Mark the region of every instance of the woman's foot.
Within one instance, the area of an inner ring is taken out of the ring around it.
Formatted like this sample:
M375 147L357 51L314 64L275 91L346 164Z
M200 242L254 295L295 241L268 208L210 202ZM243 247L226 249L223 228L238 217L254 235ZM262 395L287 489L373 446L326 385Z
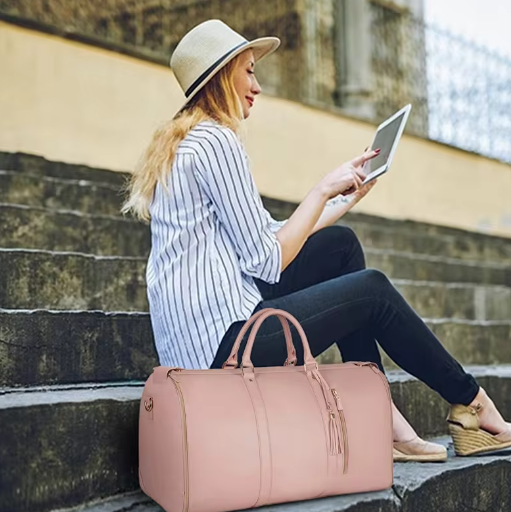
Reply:
M502 434L506 432L509 433L509 440L511 440L511 423L505 421L496 407L494 403L481 386L474 400L468 405L476 408L479 421L480 428L492 434Z
M392 400L393 428L393 434L394 438L393 449L393 459L396 462L415 461L429 462L434 461L445 461L447 458L447 451L444 446L434 443L422 440L397 408Z
M404 442L409 441L417 437L417 433L408 422L397 408L394 402L392 400L393 430L393 438L394 442Z
M451 404L447 418L449 432L453 440L456 455L467 456L491 452L511 448L511 424L505 421L484 389L480 387L479 391L475 398L468 406L461 404Z

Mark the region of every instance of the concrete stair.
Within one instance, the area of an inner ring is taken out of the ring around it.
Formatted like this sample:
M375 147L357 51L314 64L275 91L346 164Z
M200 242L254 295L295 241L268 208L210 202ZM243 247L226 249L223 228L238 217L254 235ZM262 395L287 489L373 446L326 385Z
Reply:
M2 305L9 308L30 308L39 307L60 309L73 308L128 310L148 311L145 287L146 258L126 256L101 256L72 252L11 248L0 250L0 265L12 270L8 275L0 275ZM446 316L455 318L485 320L507 320L511 309L511 288L503 286L468 283L448 283L437 281L417 281L394 278L394 283L416 310L426 317Z
M16 390L10 389L0 395L0 422L3 426L1 452L2 460L10 469L3 477L7 490L3 496L3 503L11 510L50 510L59 507L81 505L87 498L121 494L138 488L137 461L137 440L138 412L143 382L126 381L121 383L61 385ZM498 487L511 478L511 451L503 451L494 455L467 459L455 458L451 448L451 461L440 464L414 464L414 486L407 479L409 467L395 472L403 478L396 480L392 490L385 491L383 495L397 499L404 492L409 492L412 499L414 487L436 497L442 505L449 502L451 498L448 492L439 493L438 484L430 480L433 473L440 479L477 479L475 475L465 476L464 468L470 471L480 471L487 486L480 492L487 500L489 491L494 500L509 491L508 486ZM431 438L445 433L446 403L422 383L402 371L388 373L393 399L421 435ZM495 402L507 416L511 415L511 369L506 366L490 368L467 367L492 394ZM353 507L345 510L373 510L381 493L365 493L364 501L373 508L359 508L361 494L316 500L301 505L313 509L323 502L323 506L332 506L332 501ZM135 495L143 499L139 506L155 507L154 502L139 494ZM431 510L427 508L398 508L395 510ZM396 469L412 464L395 464ZM496 477L499 485L490 484ZM91 505L87 510L100 510ZM493 469L486 475L486 466ZM458 510L453 507L441 510ZM434 486L427 492L427 485Z
M0 309L0 323L3 327L2 345L0 345L0 360L4 361L0 381L0 386L21 386L94 381L98 382L128 379L145 379L157 364L149 315L142 312L124 312ZM451 319L437 320L433 319L425 321L452 354L463 364L511 364L511 322L474 322ZM336 347L332 347L316 358L323 364L342 362ZM382 350L385 368L393 369L398 367Z
M0 203L7 203L64 210L70 210L99 215L118 215L122 200L122 195L119 190L119 185L106 182L99 182L81 179L59 178L48 176L39 176L12 171L0 171Z
M434 510L445 512L476 511L502 511L506 509L501 505L510 499L510 492L506 482L511 476L511 466L508 458L500 457L478 457L452 461L448 465L431 463L427 464L410 463L406 464L395 464L394 475L394 485L392 489L373 493L360 493L308 501L275 505L271 507L261 507L265 511L293 512L297 510L312 512L418 512ZM63 512L162 512L162 508L141 492L131 492L115 497L93 502L84 508L67 508L59 511ZM453 454L447 438L441 437L433 440L447 446L449 453ZM478 493L467 493L467 488L483 487L486 492L482 495Z
M7 512L41 512L61 510L162 512L159 506L140 491L138 484L138 406L144 382L158 362L154 347L145 291L145 265L150 243L148 226L119 215L124 174L50 161L33 155L0 153L0 383L0 510ZM368 265L382 269L448 349L478 379L507 418L511 418L511 240L426 224L384 219L351 213L341 220L354 229L364 245ZM382 351L394 401L422 436L438 439L449 447L451 457L447 463L427 464L408 463L395 464L394 488L382 492L358 494L272 506L265 509L358 511L511 510L511 451L471 458L454 457L445 422L448 404L424 384L402 370ZM263 198L275 218L288 218L295 206ZM341 360L334 346L316 358L323 364Z

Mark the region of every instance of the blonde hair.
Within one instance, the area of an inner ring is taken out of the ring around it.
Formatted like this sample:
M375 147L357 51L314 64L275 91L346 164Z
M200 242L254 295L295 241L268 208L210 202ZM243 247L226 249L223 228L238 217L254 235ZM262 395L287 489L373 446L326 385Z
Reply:
M178 146L190 131L199 123L205 120L213 120L231 129L243 140L245 133L242 128L243 114L243 107L234 86L234 71L244 52L231 60L216 73L188 104L170 120L166 121L155 131L147 148L139 160L124 189L128 196L121 208L122 213L130 212L139 219L148 222L150 218L149 209L155 188L159 181L168 194L168 188L167 181Z

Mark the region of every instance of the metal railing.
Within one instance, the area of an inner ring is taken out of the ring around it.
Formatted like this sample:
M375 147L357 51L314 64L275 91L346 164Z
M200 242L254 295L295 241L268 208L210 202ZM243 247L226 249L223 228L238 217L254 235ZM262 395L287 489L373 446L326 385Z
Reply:
M406 129L410 133L511 163L511 59L503 57L414 18L405 12L395 11L376 0L367 2L367 35L369 54L361 80L354 88L342 64L349 56L356 61L359 48L344 44L346 29L338 10L345 0L191 0L5 0L0 0L0 14L57 28L61 31L89 37L154 55L167 62L178 41L190 28L207 19L220 18L248 39L274 34L282 39L281 47L257 67L257 75L264 92L297 101L356 114L357 108L376 124L409 102L414 106ZM347 109L350 90L355 92L359 107Z

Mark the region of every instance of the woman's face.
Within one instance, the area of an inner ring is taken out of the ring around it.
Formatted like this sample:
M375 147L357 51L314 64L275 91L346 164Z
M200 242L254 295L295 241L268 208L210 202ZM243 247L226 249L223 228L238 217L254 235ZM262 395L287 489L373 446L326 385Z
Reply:
M261 92L261 89L255 76L254 71L255 62L252 49L249 49L242 53L234 72L234 85L243 107L243 112L245 120L248 117L254 102L255 96Z

